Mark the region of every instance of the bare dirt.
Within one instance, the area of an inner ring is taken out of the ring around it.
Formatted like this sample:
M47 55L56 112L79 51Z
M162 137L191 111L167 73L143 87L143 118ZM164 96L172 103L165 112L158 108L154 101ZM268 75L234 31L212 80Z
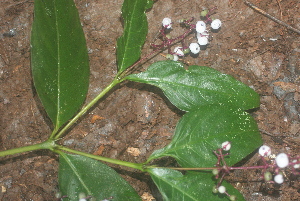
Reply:
M284 152L293 155L299 154L300 130L300 77L300 35L287 29L256 12L239 0L230 1L226 0L158 0L147 13L149 28L147 39L142 51L142 56L151 52L150 43L161 27L161 22L164 17L170 17L175 22L183 18L195 17L197 21L203 8L219 7L213 16L220 19L223 23L220 32L212 33L213 39L205 50L201 51L198 57L194 58L189 56L184 59L185 63L208 66L231 75L251 87L261 95L261 108L252 113L258 123L264 143L272 147L274 154ZM84 116L70 132L62 143L72 148L108 157L134 162L144 162L155 149L159 149L170 142L177 122L183 114L168 102L159 89L140 84L127 82L117 87ZM51 123L44 111L34 89L30 65L30 34L33 17L33 2L2 0L0 4L0 106L1 118L0 151L38 143L47 139L51 132ZM75 0L80 16L87 43L90 60L90 87L86 102L92 99L112 81L117 71L116 58L116 40L122 33L121 7L123 0ZM55 200L54 195L58 190L58 156L48 151L38 151L2 158L0 162L0 200ZM244 196L246 200L300 200L300 178L291 174L291 170L285 170L286 180L283 185L266 184L261 180L259 171L235 171L227 178ZM268 13L300 30L300 3L296 0L257 0L252 2ZM136 190L141 196L145 193L151 194L158 200L162 200L149 175L130 169L113 166ZM253 154L239 164L248 166L261 163L257 154ZM153 62L166 59L159 54L142 65L141 70L145 69ZM184 31L178 24L174 23L172 33L175 37ZM194 35L190 35L186 40L195 41ZM14 31L16 35L11 34L10 30Z

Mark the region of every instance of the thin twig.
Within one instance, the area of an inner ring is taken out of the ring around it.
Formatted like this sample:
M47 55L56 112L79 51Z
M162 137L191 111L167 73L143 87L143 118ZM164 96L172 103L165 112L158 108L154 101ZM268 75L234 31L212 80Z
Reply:
M280 2L280 0L277 0L280 10L280 14L281 18L279 19L283 20L282 8Z
M243 0L246 5L247 5L256 11L260 13L265 16L281 25L285 26L286 28L291 30L299 34L300 34L300 30L297 29L293 27L278 19L272 16L259 8L250 2L245 0Z

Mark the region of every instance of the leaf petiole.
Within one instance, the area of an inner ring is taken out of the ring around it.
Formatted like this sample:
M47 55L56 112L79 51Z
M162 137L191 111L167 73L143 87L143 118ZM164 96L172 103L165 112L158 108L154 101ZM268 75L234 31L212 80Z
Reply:
M54 140L47 140L47 141L40 143L28 146L21 147L13 149L6 150L4 151L0 151L0 157L3 157L8 155L12 155L20 153L32 151L36 150L45 149L53 150L54 149L56 145Z
M50 137L49 139L53 139L57 140L58 139L65 133L67 129L73 125L80 117L96 103L109 91L116 85L120 83L122 81L119 81L116 77L103 91L99 94L87 105L78 113L77 114L61 131L57 134L53 132Z
M136 169L137 169L144 172L145 171L143 165L144 164L133 163L119 160L110 158L108 158L101 156L90 154L84 152L78 151L62 146L59 146L58 144L57 149L64 151L65 151L79 155L85 156L90 158L94 159L111 163L123 166L130 167Z

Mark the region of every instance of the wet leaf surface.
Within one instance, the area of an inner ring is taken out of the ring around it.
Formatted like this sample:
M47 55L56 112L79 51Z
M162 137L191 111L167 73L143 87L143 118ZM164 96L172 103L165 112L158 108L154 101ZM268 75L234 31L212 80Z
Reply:
M127 201L134 201L141 200L140 198L133 188L117 173L113 169L99 161L86 157L77 155L73 155L64 153L60 153L59 178L59 188L63 195L67 195L70 200L78 200L78 196L80 192L84 192L87 196L90 195L94 196L98 200L103 200L112 196L114 200Z
M73 0L68 0L64 1L34 1L34 19L31 34L31 58L32 74L35 87L41 101L46 111L53 123L56 130L73 116L79 109L86 97L89 81L89 61L84 34L82 30L78 12Z

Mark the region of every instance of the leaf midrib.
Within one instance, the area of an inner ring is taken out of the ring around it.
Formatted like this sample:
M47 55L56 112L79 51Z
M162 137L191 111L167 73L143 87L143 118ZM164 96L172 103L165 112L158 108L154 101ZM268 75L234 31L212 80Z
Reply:
M187 196L196 201L198 201L196 198L192 197L191 196L191 195L184 193L186 192L182 190L178 187L179 188L174 188L178 186L173 184L170 182L166 182L169 181L163 178L165 177L160 177L156 176L156 174L152 174L155 175L157 179L160 180L161 180L170 185L171 187L176 189L180 192L185 195L189 195Z
M56 1L54 1L55 15L56 30L57 36L57 67L58 71L57 80L57 110L56 119L55 130L57 130L59 129L59 125L60 119L59 121L60 107L60 91L61 93L60 84L61 63L60 56L60 40L58 20L58 16L56 6Z
M130 31L132 28L132 22L134 18L134 15L131 15L130 20L129 19L130 25L128 31L128 35L127 40L124 40L126 45L124 45L125 49L124 47L124 52L122 62L120 69L124 69L123 68L125 62L125 58L128 58L125 55L127 54L127 50L129 50L130 49L127 44L128 44L129 39L131 35L131 31ZM135 3L133 7L133 12L132 12L133 14L136 9L137 1L135 1Z
M73 170L74 174L75 174L82 185L87 191L89 195L92 195L92 193L87 186L83 180L80 176L80 175L76 168L71 161L64 153L60 153L60 154L65 160L72 170Z

